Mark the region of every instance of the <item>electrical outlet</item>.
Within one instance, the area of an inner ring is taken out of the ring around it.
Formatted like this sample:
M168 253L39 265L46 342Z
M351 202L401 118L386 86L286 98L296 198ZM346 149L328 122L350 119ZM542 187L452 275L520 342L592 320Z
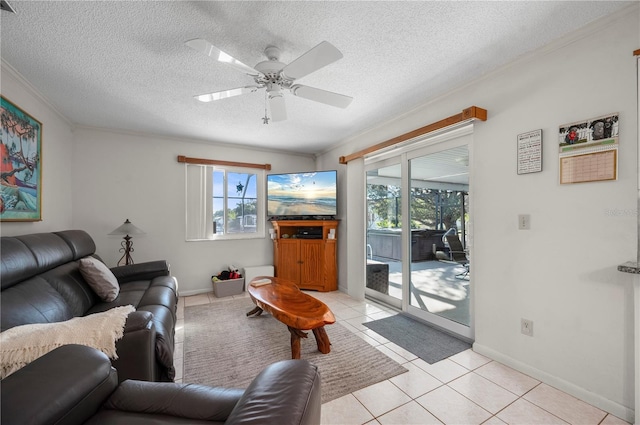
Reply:
M521 318L521 333L528 336L533 336L533 321L527 319Z
M528 214L519 214L518 217L518 228L521 230L529 230L530 228L530 215Z

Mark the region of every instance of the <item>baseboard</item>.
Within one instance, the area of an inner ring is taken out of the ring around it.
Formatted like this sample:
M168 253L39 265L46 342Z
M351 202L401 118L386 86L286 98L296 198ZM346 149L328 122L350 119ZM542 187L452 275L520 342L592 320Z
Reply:
M634 410L600 396L583 388L526 364L480 344L474 342L473 350L478 353L501 363L536 379L544 383L562 391L630 423L634 423L635 418L635 414Z
M188 296L197 295L205 293L213 292L213 288L207 288L205 289L199 289L187 291L184 291L180 290L179 292L179 296L183 297Z

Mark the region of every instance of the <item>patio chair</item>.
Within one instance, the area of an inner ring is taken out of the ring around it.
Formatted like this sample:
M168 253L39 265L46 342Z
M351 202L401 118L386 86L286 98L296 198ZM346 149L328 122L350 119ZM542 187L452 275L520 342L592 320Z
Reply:
M469 273L469 261L467 255L467 253L462 245L458 235L445 235L446 239L448 243L450 250L449 252L451 260L456 262L460 264L465 267L465 271L455 276L456 278L461 279L468 277Z
M438 250L436 244L433 244L433 252L437 260L445 260L452 261L451 255L446 252L446 249L451 249L447 241L447 236L454 236L458 233L455 227L451 227L443 233L441 237L442 245L442 250Z

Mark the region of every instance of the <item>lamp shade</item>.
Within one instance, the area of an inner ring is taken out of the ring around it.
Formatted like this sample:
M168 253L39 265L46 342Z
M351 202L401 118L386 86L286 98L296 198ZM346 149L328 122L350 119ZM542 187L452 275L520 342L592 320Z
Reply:
M146 233L134 225L127 219L126 220L123 225L120 226L107 235L133 235L144 234Z

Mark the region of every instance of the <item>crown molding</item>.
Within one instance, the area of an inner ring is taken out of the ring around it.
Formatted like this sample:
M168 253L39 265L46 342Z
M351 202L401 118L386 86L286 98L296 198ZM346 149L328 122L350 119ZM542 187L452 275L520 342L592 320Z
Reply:
M73 130L75 128L75 124L71 121L58 109L56 105L40 93L40 91L28 81L25 77L6 61L2 58L0 66L0 77L6 73L12 76L28 93L36 98L43 103L61 119Z

